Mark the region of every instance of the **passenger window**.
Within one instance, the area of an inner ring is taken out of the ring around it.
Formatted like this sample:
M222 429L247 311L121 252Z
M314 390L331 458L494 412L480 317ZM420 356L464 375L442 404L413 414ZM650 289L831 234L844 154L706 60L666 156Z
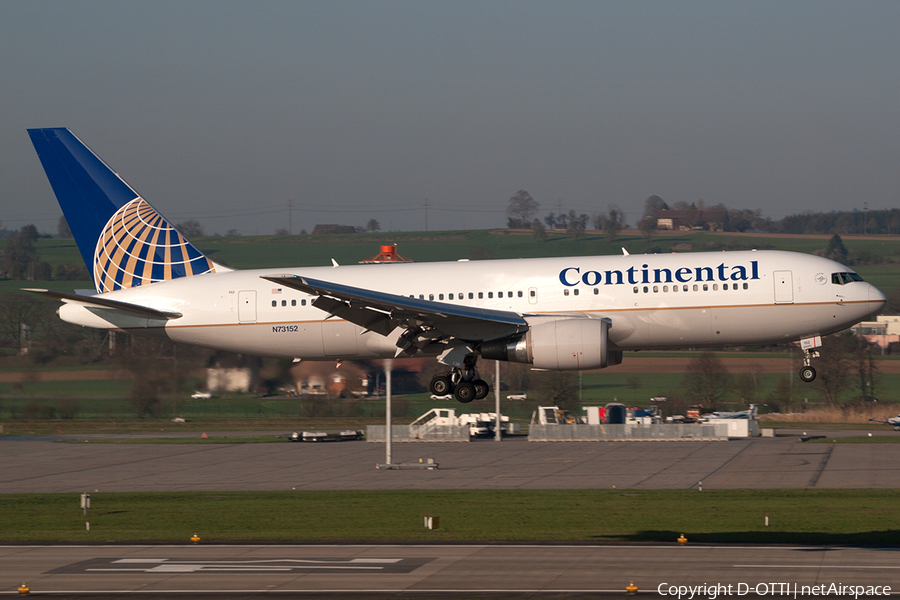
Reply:
M744 282L746 283L743 283L743 289L748 289L748 283Z
M653 286L653 291L654 293L658 293L659 289L659 287L657 286Z
M564 296L569 296L569 290L570 289L566 288L564 290Z
M273 300L272 303L272 307L276 307L277 305L277 301Z
M432 301L434 300L434 296L433 294L429 294L429 300Z
M468 293L468 299L473 299L474 297L473 293L469 292L471 293Z
M443 300L444 298L444 294L439 294L439 300Z
M453 300L454 298L454 294L452 293L450 293L448 297L449 300Z
M678 286L676 285L674 285L672 289L672 291L677 293L679 290Z
M713 291L718 291L718 284L713 284Z
M663 286L663 293L668 292L668 286Z
M574 295L579 295L579 289L577 288L575 289L574 290Z
M709 288L708 284L704 283L703 286L703 291L708 291L709 289Z
M594 295L598 295L599 293L599 288L594 288L593 291Z
M726 291L730 288L728 288L728 284L726 283L724 284L723 285L723 290L727 290Z
M521 290L517 292L518 297L521 298L523 297L523 293Z
M699 289L697 284L693 284L693 290L695 293Z
M301 301L301 305L304 306L306 306L307 302L306 299L302 299Z
M288 306L287 305L287 301L286 300L282 300L281 302L281 306L284 307Z
M478 292L478 299L483 299L483 292Z
M648 293L649 289L648 286L644 286L643 289L643 293Z
M493 292L488 292L488 298L491 299L493 298Z
M530 293L530 297L536 297L536 291L534 290L530 290L529 295Z
M297 303L296 299L292 299L291 302L291 306L294 307L298 304Z
M633 291L636 295L639 291L639 289L636 285L633 289Z
M425 295L421 294L419 295L419 299L420 299L424 300L424 296Z

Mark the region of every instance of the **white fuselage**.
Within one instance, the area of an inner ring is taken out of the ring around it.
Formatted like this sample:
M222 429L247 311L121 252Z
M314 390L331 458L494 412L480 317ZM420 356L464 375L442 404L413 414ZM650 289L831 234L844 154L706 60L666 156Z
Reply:
M604 256L425 263L398 263L286 269L263 269L204 274L108 293L104 297L183 314L181 318L163 321L67 301L58 313L64 320L84 326L165 335L175 341L242 353L313 360L393 357L398 349L393 340L327 314L312 305L313 296L269 282L260 276L292 274L370 290L446 303L521 313L530 324L571 314L610 318L609 340L616 349L665 349L786 342L841 331L882 308L885 296L872 285L861 281L833 283L833 274L853 271L835 262L811 255L776 251L745 252Z

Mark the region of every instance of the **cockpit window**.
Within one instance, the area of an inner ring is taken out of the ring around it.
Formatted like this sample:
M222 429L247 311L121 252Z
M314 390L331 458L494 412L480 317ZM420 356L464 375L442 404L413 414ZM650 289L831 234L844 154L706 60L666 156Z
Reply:
M832 284L843 285L852 282L860 282L864 281L862 277L856 273L852 272L846 272L842 273L832 273Z

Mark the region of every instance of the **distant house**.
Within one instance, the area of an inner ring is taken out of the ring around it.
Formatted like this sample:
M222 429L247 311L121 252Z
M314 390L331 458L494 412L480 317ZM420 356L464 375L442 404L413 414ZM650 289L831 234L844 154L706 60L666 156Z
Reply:
M889 354L893 353L894 346L900 342L900 316L894 315L878 315L875 321L864 321L852 327L851 330L852 334L863 336L869 343L889 350Z
M668 210L659 210L656 214L657 224L656 229L664 230L689 231L693 229L707 229L711 231L722 231L727 223L727 211L722 209L689 209L679 210L672 209Z
M240 392L245 393L250 391L253 382L259 375L259 359L253 356L222 354L214 358L213 362L207 369L207 378L206 385L208 390L214 392Z
M328 234L349 234L356 233L356 229L354 226L350 226L333 224L317 224L313 230L311 235Z

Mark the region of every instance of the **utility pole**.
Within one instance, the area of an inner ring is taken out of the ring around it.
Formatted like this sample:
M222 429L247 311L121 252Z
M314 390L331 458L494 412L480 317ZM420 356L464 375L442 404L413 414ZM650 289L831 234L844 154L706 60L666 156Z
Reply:
M293 200L289 199L287 204L289 216L289 225L288 232L289 230L289 235L293 235L292 226L292 218Z
M428 216L429 200L426 198L423 203L423 205L425 212L425 232L429 231L428 222Z

